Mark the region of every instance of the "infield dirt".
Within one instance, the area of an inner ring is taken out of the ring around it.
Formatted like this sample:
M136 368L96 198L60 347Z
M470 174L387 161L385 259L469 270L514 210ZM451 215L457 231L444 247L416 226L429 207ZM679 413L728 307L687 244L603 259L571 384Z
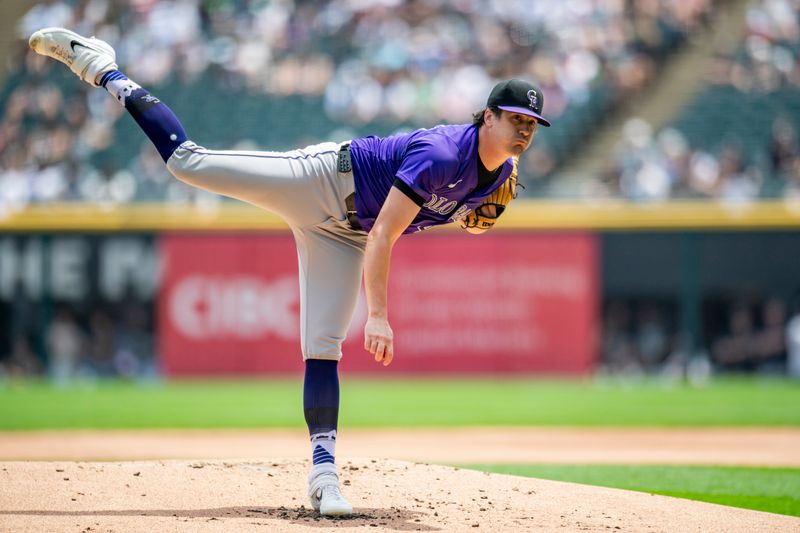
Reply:
M358 459L340 463L343 489L354 505L356 514L346 519L321 518L310 509L305 497L306 461L284 459L265 461L157 461L116 463L78 462L0 462L0 531L25 532L57 531L62 532L275 532L335 530L352 531L560 531L695 532L715 531L738 532L797 531L800 527L800 519L765 513L627 491L487 473L392 460Z
M44 432L0 434L0 488L0 532L175 532L391 531L628 531L641 532L708 531L745 532L800 531L798 518L621 490L487 473L392 459L348 459L356 454L339 453L342 488L355 507L356 515L345 519L322 518L312 511L305 496L306 450L301 432L180 432L172 430L141 432ZM678 462L706 462L713 445L721 458L719 444L727 441L734 454L716 464L733 464L749 450L771 465L797 466L798 430L764 430L759 439L755 430L530 430L508 429L480 442L494 454L494 462L519 461L525 454L513 451L516 437L539 463L553 451L563 449L556 462L567 460L564 442L572 442L571 453L594 449L597 456L617 443L628 452L626 463L635 463L634 448L651 449L642 462L661 462L669 453L695 441L695 454L684 451ZM370 450L373 457L445 454L449 443L488 432L484 429L447 432L405 431L418 441L393 439L401 433L369 431L362 438L348 431L351 443L340 450ZM63 459L153 456L159 449L164 456L190 457L208 452L209 441L218 455L238 451L246 452L243 459L192 459L110 462L79 462ZM294 447L290 458L273 459L281 441ZM461 455L449 462L479 462L483 457ZM59 461L11 461L7 459L41 459L46 456ZM260 450L260 459L246 456Z

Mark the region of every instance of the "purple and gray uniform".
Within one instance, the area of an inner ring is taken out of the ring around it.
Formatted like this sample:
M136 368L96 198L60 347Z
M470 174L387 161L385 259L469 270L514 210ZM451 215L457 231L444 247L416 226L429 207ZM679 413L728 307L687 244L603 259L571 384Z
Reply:
M352 141L351 147L356 194L356 208L360 224L366 231L370 230L392 186L396 186L421 207L420 212L404 233L408 234L457 220L475 208L510 176L514 165L510 159L504 164L497 179L488 186L478 190L477 127L465 124L441 126L383 138L371 136Z
M340 160L348 154L342 149L347 143L326 143L288 152L210 151L186 140L167 160L168 169L181 180L195 186L244 201L278 214L288 223L294 235L298 251L300 287L301 345L304 359L341 359L341 347L355 308L361 283L367 232L371 229L392 186L396 186L420 206L421 210L405 233L411 233L457 220L476 207L511 175L513 164L509 158L495 178L480 188L477 149L477 128L472 125L450 125L415 131L386 138L366 137L349 142L349 160L340 167ZM348 218L347 203L354 193L359 229L355 229Z

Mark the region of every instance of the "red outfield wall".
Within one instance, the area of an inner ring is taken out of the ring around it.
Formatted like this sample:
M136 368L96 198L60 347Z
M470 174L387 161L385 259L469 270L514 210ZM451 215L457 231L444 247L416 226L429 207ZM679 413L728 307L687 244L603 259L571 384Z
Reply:
M501 233L479 237L443 233L413 236L399 240L393 254L389 289L390 321L395 333L395 359L388 372L588 373L597 357L599 279L597 238L588 234L544 234ZM165 371L170 375L251 374L301 371L296 251L290 235L166 235L161 242L165 269L158 303L160 351ZM351 371L383 371L362 348L366 308L362 294L344 349L343 369Z

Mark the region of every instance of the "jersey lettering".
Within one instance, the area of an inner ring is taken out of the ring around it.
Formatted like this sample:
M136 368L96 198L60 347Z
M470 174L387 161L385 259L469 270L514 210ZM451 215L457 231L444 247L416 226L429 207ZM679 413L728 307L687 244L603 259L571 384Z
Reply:
M440 214L445 215L454 209L458 203L457 201L449 201L449 199L445 197L440 197L433 193L430 200L422 206Z
M463 205L457 209L449 218L454 221L459 220L468 214L472 210L468 206Z
M432 194L430 200L422 206L437 212L442 204L447 201L447 198L442 197L438 197L436 194Z

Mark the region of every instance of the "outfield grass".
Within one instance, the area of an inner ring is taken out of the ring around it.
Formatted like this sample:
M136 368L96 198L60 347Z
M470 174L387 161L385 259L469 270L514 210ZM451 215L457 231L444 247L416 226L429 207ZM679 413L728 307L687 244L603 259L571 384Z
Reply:
M784 380L734 379L718 381L701 388L650 382L623 385L593 381L512 380L354 379L343 377L340 424L347 427L360 427L514 425L537 426L559 425L582 426L800 426L800 384ZM24 381L0 384L0 430L64 428L194 428L305 427L302 406L302 378L286 380L242 381L180 381L145 385L116 382L77 385L69 388L54 388L45 383Z
M800 469L686 466L620 466L598 465L487 465L466 465L465 467L485 471L618 488L690 499L725 505L800 517Z

